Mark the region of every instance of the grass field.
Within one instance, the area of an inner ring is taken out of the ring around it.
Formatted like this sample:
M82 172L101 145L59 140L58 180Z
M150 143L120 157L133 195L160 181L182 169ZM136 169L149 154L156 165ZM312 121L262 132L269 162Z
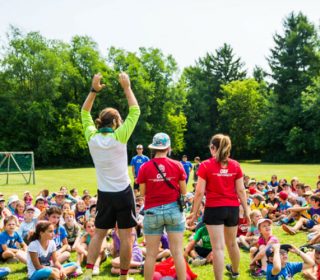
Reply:
M35 196L42 189L46 188L53 192L57 191L62 185L66 186L70 189L74 187L78 188L80 195L84 189L88 189L92 195L96 193L96 187L95 170L92 168L80 168L76 169L62 169L36 170L36 184L25 185L22 177L18 175L10 176L9 181L9 185L5 185L6 179L5 175L0 175L0 192L4 194L6 198L12 194L16 194L22 197L24 191L28 190ZM285 178L290 181L292 177L297 176L300 181L310 185L314 190L320 170L320 165L301 165L263 164L255 162L244 162L241 165L245 173L251 177L260 180L265 179L269 180L273 174L278 175L278 178ZM298 246L306 243L306 233L300 233L294 236L289 236L281 231L280 227L274 226L274 234L280 239L281 243L289 243ZM19 264L10 264L9 266L13 272L8 278L13 280L20 279L27 279L27 271L26 266ZM241 251L241 258L240 269L241 275L240 279L252 279L248 272L249 262L249 258L248 253ZM213 279L212 266L208 265L197 268L193 268L193 271L198 274L198 279L205 280ZM117 279L117 277L110 275L111 265L109 259L101 266L101 276L95 277L95 279ZM295 256L289 255L289 259L297 261L300 260ZM143 279L142 275L133 277L138 280ZM188 188L191 189L192 182L189 182ZM296 276L295 279L304 279L300 276ZM71 259L75 259L74 253ZM229 279L226 273L225 279ZM226 263L229 261L226 256ZM0 264L1 267L6 265Z

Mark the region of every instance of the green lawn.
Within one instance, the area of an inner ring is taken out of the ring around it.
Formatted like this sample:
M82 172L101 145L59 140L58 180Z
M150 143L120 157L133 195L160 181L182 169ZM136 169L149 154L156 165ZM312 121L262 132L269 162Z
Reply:
M10 176L9 181L10 185L5 185L6 179L5 175L0 175L0 191L7 197L13 194L18 194L21 198L25 190L29 190L34 196L42 189L46 188L53 192L58 190L60 186L65 185L70 189L74 187L78 188L80 194L85 189L89 189L91 194L96 193L96 185L95 172L93 168L79 168L77 169L62 169L36 170L36 185L25 185L22 177L18 175ZM296 175L300 181L310 185L314 188L320 171L320 165L300 165L264 164L253 162L241 163L244 172L250 176L259 180L265 179L269 180L273 174L277 174L279 178L285 177L289 180ZM306 243L306 234L300 233L295 236L289 236L283 233L279 227L274 226L274 233L280 239L281 243L289 243L297 246ZM26 266L19 264L13 264L9 265L13 272L8 278L13 280L20 279L26 279ZM241 275L240 279L252 279L248 272L249 262L249 258L248 253L241 252L241 263L240 267ZM213 279L212 266L208 265L192 270L199 275L198 279L205 280ZM118 279L110 274L111 265L109 259L101 266L101 276L94 279ZM297 256L289 256L289 260L298 260ZM135 279L143 279L143 276L135 276ZM191 189L192 182L189 182L189 189ZM298 276L294 279L304 279ZM74 254L71 259L76 259ZM225 261L228 262L227 256ZM225 279L228 279L227 274Z

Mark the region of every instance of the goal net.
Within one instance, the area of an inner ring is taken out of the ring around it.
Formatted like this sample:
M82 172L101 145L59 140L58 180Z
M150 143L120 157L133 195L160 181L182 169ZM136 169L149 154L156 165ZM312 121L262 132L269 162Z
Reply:
M9 184L9 176L15 174L20 174L28 185L32 182L35 185L35 173L34 156L34 152L0 152L0 175L6 175L6 184Z

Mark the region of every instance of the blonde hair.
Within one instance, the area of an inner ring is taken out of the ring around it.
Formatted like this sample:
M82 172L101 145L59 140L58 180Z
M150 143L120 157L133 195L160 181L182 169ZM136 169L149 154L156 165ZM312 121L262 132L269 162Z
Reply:
M213 145L216 149L216 154L215 156L217 161L219 162L226 163L230 155L231 147L231 140L229 136L221 134L217 134L213 136L210 141L210 146L212 147Z

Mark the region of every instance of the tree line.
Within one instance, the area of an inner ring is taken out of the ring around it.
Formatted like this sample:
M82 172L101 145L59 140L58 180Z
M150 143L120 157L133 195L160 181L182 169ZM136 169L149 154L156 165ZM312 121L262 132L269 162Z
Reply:
M213 133L222 132L231 136L233 142L232 157L239 159L260 158L265 161L276 162L319 162L320 150L320 43L318 28L301 13L291 13L283 20L283 32L274 34L274 45L267 58L270 70L255 66L252 76L249 75L241 58L236 56L231 45L226 44L200 58L194 64L180 71L174 57L164 54L160 49L142 47L136 52L110 47L104 56L99 50L96 42L88 36L74 36L69 43L58 40L49 40L37 32L22 33L18 28L11 26L7 34L7 39L1 42L0 65L0 151L34 151L37 166L84 165L91 162L82 131L80 116L81 106L89 91L93 73L101 72L108 87L97 97L92 113L94 119L101 109L108 106L118 108L123 118L127 113L127 106L121 89L117 81L119 71L126 71L130 76L133 88L141 107L142 114L128 146L129 155L133 155L137 144L148 145L155 133L160 131L168 133L172 139L173 156L178 158L182 154L204 158L208 156L208 142Z

